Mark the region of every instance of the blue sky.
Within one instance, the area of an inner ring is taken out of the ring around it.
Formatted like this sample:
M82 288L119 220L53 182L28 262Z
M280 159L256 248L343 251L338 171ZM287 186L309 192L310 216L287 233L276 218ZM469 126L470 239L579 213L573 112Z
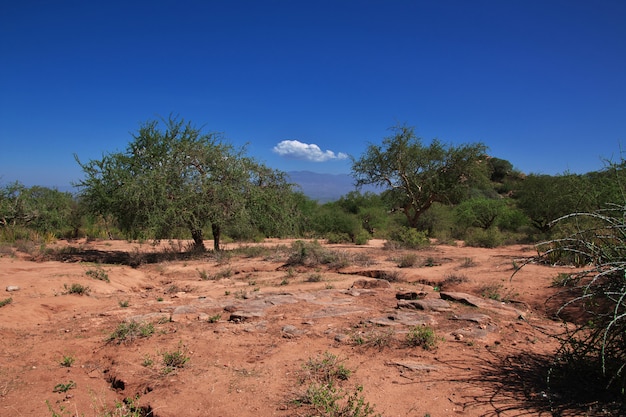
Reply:
M448 144L483 142L493 156L509 160L519 170L529 173L587 172L603 168L603 158L619 158L620 145L626 142L626 2L621 0L582 1L530 0L481 1L301 0L158 1L0 0L0 184L17 180L27 185L64 186L82 177L74 153L84 161L101 157L106 152L123 151L141 122L175 113L208 131L220 131L235 146L248 145L248 154L272 167L286 171L307 170L324 173L350 173L350 155L360 157L368 143L379 143L397 123L411 125L427 144L435 137Z

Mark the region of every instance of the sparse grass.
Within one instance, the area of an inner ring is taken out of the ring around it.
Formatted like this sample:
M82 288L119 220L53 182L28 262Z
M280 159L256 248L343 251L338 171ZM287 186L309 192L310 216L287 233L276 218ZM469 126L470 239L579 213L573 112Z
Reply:
M482 297L487 298L498 301L501 301L502 296L501 293L503 286L500 284L489 284L481 287L480 292Z
M94 279L99 280L106 282L110 282L110 280L106 271L100 267L98 267L98 268L86 270L85 274L90 277Z
M221 314L215 314L217 315L210 316L207 321L210 323L214 323L218 322L221 318Z
M574 284L575 286L578 281L577 276L574 274L564 273L560 273L553 279L552 284L552 286L557 287L573 286Z
M393 343L395 339L395 331L391 328L385 328L373 327L375 328L368 329L364 331L358 330L351 335L352 343L355 345L367 348L375 348L382 351L387 347L390 347Z
M306 389L295 399L290 402L299 407L308 407L313 414L306 414L310 416L329 417L358 417L381 416L375 413L374 407L367 402L362 395L363 387L357 385L351 393L340 386L351 376L352 371L345 367L337 356L329 352L325 353L315 358L310 358L303 366L300 383L306 385Z
M60 360L60 365L64 367L71 367L74 362L75 362L75 358L73 356L69 355L64 355L61 361Z
M506 289L503 284L489 284L481 287L480 292L482 297L491 299L497 301L508 302L519 294Z
M338 269L348 266L351 262L350 255L344 252L332 251L325 248L317 241L309 242L298 240L292 244L290 255L285 264L290 267L297 266L301 266L314 267L322 265L326 265L332 268Z
M319 273L312 273L307 277L306 282L321 282L322 280L322 275Z
M145 354L142 361L142 366L146 367L150 367L154 364L154 360L152 358L149 354Z
M345 367L342 363L346 360L341 359L336 355L327 351L322 354L314 358L309 358L306 363L302 366L303 371L302 380L308 380L320 383L327 384L337 380L345 381L349 378L353 371Z
M76 387L76 383L74 381L70 380L67 384L60 383L54 386L53 392L58 393L65 393L71 389L75 388Z
M130 343L140 338L145 338L151 336L155 331L154 326L150 323L139 323L135 321L128 322L124 322L120 323L114 332L107 338L107 342L126 343Z
M0 301L0 307L3 307L11 303L12 303L13 300L12 297L10 297L5 299L4 299Z
M427 257L424 263L424 266L427 267L433 267L438 265L435 259L436 258L431 257Z
M413 326L409 331L406 336L406 344L410 347L421 347L426 350L431 350L437 347L437 338L433 328L429 326Z
M78 283L74 283L70 285L64 284L65 294L87 295L90 293L90 289L88 286L84 286Z
M473 258L469 257L465 257L463 261L460 266L463 268L468 268L476 266L476 264Z
M381 271L378 277L378 279L382 279L386 280L390 282L400 282L404 281L403 276L400 272L393 270L391 271Z
M412 253L408 253L403 255L398 259L398 267L401 268L407 268L412 267L416 265L418 260L418 256L416 254Z
M130 303L129 300L120 300L118 303L118 304L121 308L125 308L129 307Z
M440 283L439 287L444 289L450 286L457 285L463 283L465 283L469 281L467 277L464 275L450 274L445 276L444 280Z
M163 372L167 374L177 369L183 368L190 359L189 355L187 357L188 349L180 341L178 347L175 351L167 351L162 354L162 359L164 367Z

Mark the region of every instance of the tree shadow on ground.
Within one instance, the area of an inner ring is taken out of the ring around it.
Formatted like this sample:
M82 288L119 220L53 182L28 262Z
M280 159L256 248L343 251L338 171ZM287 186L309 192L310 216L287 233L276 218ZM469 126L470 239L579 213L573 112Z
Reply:
M554 356L523 352L513 355L508 355L492 352L492 358L481 358L476 368L472 368L469 375L455 380L471 386L464 395L461 405L466 410L487 405L493 410L480 415L484 417L511 416L552 416L559 417L582 416L626 416L626 407L622 402L623 398L617 393L609 393L603 388L606 384L596 370L590 366L585 369L576 368L555 363ZM445 363L449 366L468 371L468 362Z
M51 251L39 256L39 260L51 260L63 262L83 262L109 264L126 265L135 268L143 264L153 264L168 261L185 261L193 259L201 259L208 256L212 256L213 252L207 251L203 252L199 251L177 252L172 251L152 252L104 251L100 250L88 249L71 248L60 251Z

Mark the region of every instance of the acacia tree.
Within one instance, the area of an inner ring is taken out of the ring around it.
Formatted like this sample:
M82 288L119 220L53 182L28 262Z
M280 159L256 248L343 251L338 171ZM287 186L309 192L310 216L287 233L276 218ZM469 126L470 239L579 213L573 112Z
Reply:
M84 179L77 184L81 190L81 197L91 211L102 216L110 215L118 220L121 229L134 235L146 230L157 239L169 237L176 228L188 228L197 249L204 250L204 228L210 225L212 230L215 250L220 250L220 239L224 225L237 221L246 221L280 212L280 205L289 203L291 189L281 173L268 168L245 155L244 148L237 149L222 140L221 134L205 133L181 119L171 117L162 121L165 126L161 128L159 121L149 121L141 125L125 152L111 153L98 160L92 160L84 164L76 157L85 175ZM278 224L289 218L289 212L283 217L277 217L272 220ZM256 216L250 215L252 208Z
M594 206L593 189L587 177L575 174L566 174L554 176L547 175L531 174L522 181L519 188L514 194L517 205L528 217L534 227L543 233L548 233L552 226L552 222L556 219L570 213L593 210Z
M436 202L447 204L461 201L474 184L486 182L487 176L487 165L484 161L487 147L481 143L461 145L457 147L447 146L435 139L429 146L423 145L421 139L416 136L412 127L398 126L392 128L394 135L384 138L382 145L370 144L364 154L357 160L353 159L352 172L358 186L371 184L388 189L384 193L394 208L403 212L410 227L417 228L419 217Z

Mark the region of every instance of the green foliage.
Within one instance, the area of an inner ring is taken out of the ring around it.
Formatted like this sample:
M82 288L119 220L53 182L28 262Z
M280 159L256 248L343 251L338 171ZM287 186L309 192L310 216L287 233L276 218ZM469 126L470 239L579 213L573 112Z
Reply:
M69 355L64 355L61 361L60 360L60 365L64 367L71 367L74 362L75 362L75 358L73 356Z
M504 236L499 229L494 227L489 229L472 228L467 230L465 236L465 243L467 246L488 248L494 248L500 246L504 243Z
M371 184L385 188L384 198L392 208L399 210L405 215L409 226L415 228L421 215L427 211L435 201L447 204L462 201L467 195L472 185L487 182L487 164L483 163L485 158L486 147L482 144L461 145L457 147L447 146L436 139L428 146L423 145L421 139L416 136L413 128L405 126L392 127L393 135L383 139L382 145L370 144L364 154L357 160L353 161L352 170L357 186Z
M100 267L93 269L89 269L84 273L88 276L94 279L103 281L108 282L110 282L108 275L106 271Z
M60 383L54 386L53 392L58 393L65 393L71 389L75 388L76 387L76 383L75 382L70 380L68 383Z
M3 307L11 303L12 303L13 300L12 297L7 298L2 300L0 300L0 307Z
M328 265L337 268L346 266L348 260L342 253L325 249L318 241L313 241L309 242L298 240L293 243L290 250L290 254L286 262L286 266L296 266L301 265L311 267L322 265Z
M413 228L401 227L392 231L389 238L392 242L396 243L401 247L405 248L414 249L420 248L428 246L430 242L427 235L425 231L419 231Z
M337 387L334 383L322 384L313 383L308 386L306 393L296 402L303 404L308 404L314 409L317 415L325 417L356 417L379 416L381 414L375 414L375 408L368 403L362 395L363 386L357 386L351 394Z
M344 381L348 379L353 372L353 371L347 368L343 364L344 361L337 356L327 351L322 354L314 358L309 358L306 363L302 366L304 374L303 379L309 380L324 384L329 384L336 380Z
M345 367L337 356L326 351L324 354L308 360L303 366L303 374L301 374L301 384L307 384L305 391L291 402L301 407L306 406L313 410L316 416L325 417L358 417L381 416L375 413L374 407L369 404L362 395L363 387L358 385L352 392L344 390L340 385L349 378L353 371Z
M26 187L17 181L0 189L0 227L8 228L25 227L43 233L56 233L60 235L74 236L80 226L80 211L77 203L71 193L63 192L53 189L38 186Z
M124 322L120 323L107 339L107 342L115 342L119 344L123 342L126 343L130 343L140 338L145 338L151 336L155 331L154 326L150 323L139 323L135 321L128 322Z
M614 205L608 208L587 213L575 213L555 221L581 220L579 224L586 226L575 231L571 235L545 243L538 259L543 261L564 263L573 261L587 266L583 271L559 278L559 282L568 284L556 297L565 300L555 314L564 320L574 320L573 327L568 327L565 335L560 337L561 345L555 360L555 378L584 373L585 384L590 384L588 389L596 392L597 387L602 387L603 393L596 393L600 396L610 393L624 399L626 388L626 233L626 205Z
M480 228L485 230L491 228L496 222L500 215L502 215L506 207L505 201L501 199L475 198L461 202L455 209L457 221L457 227L465 227L463 228L475 227Z
M111 216L117 220L122 230L135 238L144 233L157 239L170 238L177 229L183 227L188 229L198 249L204 249L204 229L210 224L216 251L220 249L221 232L231 225L254 224L266 234L280 234L291 227L284 222L291 221L296 205L290 197L291 189L283 173L272 170L244 155L244 149L237 149L224 141L221 135L214 133L205 133L181 119L171 117L163 121L164 129L156 120L142 124L125 151L107 154L101 159L82 163L76 158L86 177L79 183L82 198L91 213L102 216Z
M177 369L183 368L190 359L187 355L187 349L181 342L176 350L172 351L167 351L162 354L163 364L165 366L164 373L169 373Z
M82 284L74 283L69 286L66 284L64 284L65 293L68 294L84 295L88 295L91 291L89 287L87 286L83 286Z
M429 326L413 326L409 331L406 336L406 342L408 346L413 347L421 347L426 350L431 350L437 347L437 338L433 329Z
M586 176L572 174L566 174L557 176L539 175L530 175L522 182L519 190L515 193L517 206L526 214L535 228L543 233L549 232L552 222L556 219L571 213L593 210L596 202L593 196L592 185Z

